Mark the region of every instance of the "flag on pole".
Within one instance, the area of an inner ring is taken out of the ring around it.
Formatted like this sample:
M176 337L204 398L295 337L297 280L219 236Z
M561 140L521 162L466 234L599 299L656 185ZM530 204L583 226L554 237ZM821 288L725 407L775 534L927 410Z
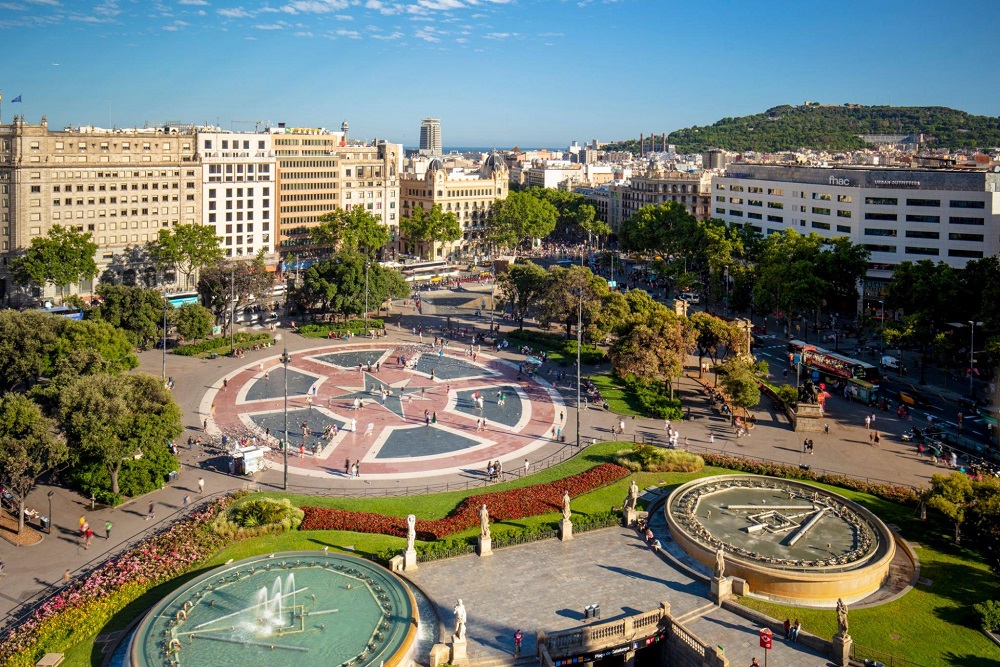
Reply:
M14 98L9 102L14 103L21 103L22 101L22 97L23 96L19 95L18 96Z

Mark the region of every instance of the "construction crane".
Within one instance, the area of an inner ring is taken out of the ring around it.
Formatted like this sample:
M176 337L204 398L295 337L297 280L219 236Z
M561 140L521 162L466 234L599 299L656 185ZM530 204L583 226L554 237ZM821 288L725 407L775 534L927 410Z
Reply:
M265 120L231 120L231 125L239 124L244 125L254 125L254 129L255 133L259 132L260 126L265 124Z

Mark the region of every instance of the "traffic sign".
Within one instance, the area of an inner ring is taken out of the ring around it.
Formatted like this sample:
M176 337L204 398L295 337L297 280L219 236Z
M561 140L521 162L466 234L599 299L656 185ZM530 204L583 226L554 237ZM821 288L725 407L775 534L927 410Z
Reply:
M766 650L770 650L772 647L772 631L766 628L761 630L760 631L760 646Z

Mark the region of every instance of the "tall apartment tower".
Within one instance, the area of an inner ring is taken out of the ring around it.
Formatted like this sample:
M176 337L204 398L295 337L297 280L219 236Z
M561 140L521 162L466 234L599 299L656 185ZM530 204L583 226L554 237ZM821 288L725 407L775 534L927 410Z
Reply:
M442 144L440 120L436 118L426 118L422 120L420 135L420 144L419 148L421 154L438 155L442 155Z

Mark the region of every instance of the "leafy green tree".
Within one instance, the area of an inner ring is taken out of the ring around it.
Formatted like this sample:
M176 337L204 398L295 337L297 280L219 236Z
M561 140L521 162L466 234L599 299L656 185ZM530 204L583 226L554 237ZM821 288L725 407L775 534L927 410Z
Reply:
M0 400L0 485L12 495L18 506L18 534L24 527L24 502L40 476L56 467L66 459L68 451L65 442L53 436L53 425L42 413L38 405L25 396L7 392Z
M390 242L391 236L389 229L380 219L360 206L354 206L348 210L338 209L319 217L320 224L310 230L312 242L317 246L328 248L338 251L356 252L374 258L383 247Z
M312 265L306 272L303 286L292 294L293 301L303 308L314 308L318 305L325 310L340 313L346 317L361 315L365 312L366 262L367 266L367 301L370 308L378 306L390 298L402 298L410 294L410 287L400 272L386 268L358 253L341 251L330 260ZM334 287L325 291L324 286Z
M519 329L523 331L524 321L531 313L533 303L544 293L549 283L549 274L545 269L531 262L511 264L507 272L498 276L497 282L503 299L513 304L515 317L519 323Z
M771 235L765 240L755 267L754 299L758 306L767 311L783 311L790 319L793 315L809 312L821 304L825 287L822 279L814 270L821 250L822 238L813 233L805 237L793 229L785 229L779 233Z
M29 385L42 376L46 369L49 351L56 345L59 317L31 310L20 312L10 309L0 310L0 386L6 391L22 385Z
M741 331L739 326L732 322L727 321L704 312L695 312L689 316L690 322L696 333L695 344L699 359L699 377L702 376L702 361L707 354L716 366L726 361L729 355L739 350L745 339L745 332Z
M166 306L163 296L155 290L103 283L97 288L97 293L101 300L101 304L93 309L90 315L92 319L104 321L126 332L134 346L144 350L150 348L155 340L159 339L163 311Z
M46 236L33 239L25 254L10 261L9 268L15 283L22 285L32 283L41 287L47 284L63 286L94 278L98 273L95 257L97 250L97 244L93 242L91 234L82 232L73 227L64 227L55 223Z
M768 375L766 362L757 362L747 354L731 358L721 365L719 369L720 380L734 407L742 408L746 411L758 405L761 397L760 386L760 380Z
M647 206L640 209L628 219L623 222L619 231L619 244L622 250L630 251L680 255L693 250L697 221L681 203L669 202L663 205Z
M925 493L924 500L927 506L940 512L954 523L956 545L961 544L961 528L966 517L966 513L975 500L975 496L972 482L967 474L956 471L948 475L938 474L933 475L931 479L931 488Z
M203 304L212 311L218 321L229 322L233 298L237 307L242 304L249 304L251 296L257 299L269 300L273 291L274 275L267 270L262 253L253 259L224 261L204 268L201 272L198 284L198 291Z
M150 447L163 446L182 432L180 409L160 378L147 374L138 373L119 375L98 375L81 377L67 386L61 394L58 415L71 449L81 461L97 461L104 467L110 480L110 491L116 495L120 492L119 473L125 460Z
M413 210L411 215L400 220L400 234L406 240L421 245L427 242L451 243L461 238L463 233L461 225L453 212L444 213L440 204L434 204L429 211L418 205Z
M815 272L824 285L822 293L823 300L832 307L836 302L853 309L858 297L857 285L867 272L870 253L863 245L853 244L847 236L824 240L815 265ZM817 325L819 322L820 309L817 309Z
M57 338L52 348L47 350L43 373L51 375L57 369L62 361L80 350L95 350L108 366L111 373L120 373L138 367L138 360L132 343L125 331L119 329L104 321L86 320L72 320L55 316L59 320L56 324Z
M185 277L184 288L190 287L192 276L205 267L224 260L225 254L220 246L221 238L215 235L214 227L198 224L180 224L171 229L160 229L157 239L147 243L147 249L157 269L173 268Z
M186 304L167 313L181 340L194 340L207 338L211 335L214 323L214 315L210 310L198 304Z
M517 250L527 246L535 239L546 238L555 228L558 216L558 210L547 201L538 198L527 192L510 192L505 200L497 200L492 204L488 235L492 243L501 248Z
M570 268L555 266L549 268L549 283L537 301L536 310L539 322L544 326L556 322L564 324L567 338L572 336L573 327L580 317L580 309L581 291L583 304L582 321L585 328L599 323L601 306L610 291L606 281L602 278L594 275L589 268L575 266Z
M693 342L693 331L673 311L663 308L644 317L635 317L626 325L610 348L609 355L616 373L621 376L629 374L648 380L660 380L669 385L671 400L673 396L673 379L683 374L684 359Z

